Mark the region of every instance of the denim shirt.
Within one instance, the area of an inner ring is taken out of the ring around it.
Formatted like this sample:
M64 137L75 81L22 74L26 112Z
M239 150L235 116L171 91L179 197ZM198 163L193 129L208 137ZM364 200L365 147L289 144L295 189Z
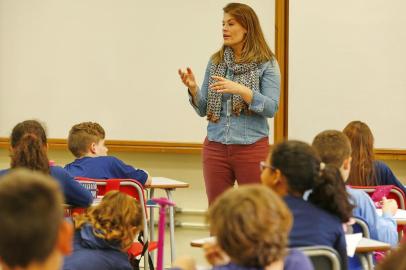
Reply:
M231 113L231 94L222 94L222 106L220 114L220 118L217 123L209 122L207 129L208 140L218 142L224 144L252 144L269 135L269 127L267 118L272 118L278 109L280 90L280 73L278 63L274 57L272 60L259 65L259 76L260 80L259 84L260 92L253 92L253 96L252 101L249 105L250 114L242 113L238 116ZM198 115L202 117L206 116L207 102L209 81L211 61L210 60L206 68L204 80L201 89L198 90L196 98L196 106L193 102L193 99L189 92L189 101L194 108ZM226 75L226 79L233 80L234 75L232 70L228 69Z

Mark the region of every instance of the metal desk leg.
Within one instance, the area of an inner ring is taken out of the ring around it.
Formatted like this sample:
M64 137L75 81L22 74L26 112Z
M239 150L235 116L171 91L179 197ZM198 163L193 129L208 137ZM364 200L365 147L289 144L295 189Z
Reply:
M170 230L170 237L171 255L171 261L172 263L175 259L175 251L174 226L175 228L174 219L174 206L169 206L169 212ZM173 201L172 194L172 189L165 189L167 196L167 198L171 201Z
M150 242L154 241L154 207L150 207L150 211L149 222L150 228L149 232L150 236L149 240ZM154 195L154 188L151 188L149 191L149 198L147 199L152 199ZM151 256L154 262L154 253L152 250L151 255Z

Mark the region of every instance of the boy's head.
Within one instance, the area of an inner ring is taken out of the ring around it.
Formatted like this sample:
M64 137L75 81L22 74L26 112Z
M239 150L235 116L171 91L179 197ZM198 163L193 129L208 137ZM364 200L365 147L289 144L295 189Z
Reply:
M105 132L103 128L97 123L93 122L82 122L84 123L77 124L72 127L69 133L68 142L68 147L74 156L78 158L85 156L106 156L108 150L104 143L105 136Z
M57 182L50 177L43 174L30 171L23 169L16 169L1 178L0 183L0 263L4 269L15 268L26 268L32 265L48 265L52 264L49 269L59 269L63 260L63 256L71 253L73 228L70 224L63 219L63 197Z
M210 208L208 212L208 221L210 225L212 233L217 236L217 242L220 248L230 257L232 261L240 265L248 267L258 267L263 268L276 261L283 259L285 254L288 242L288 236L292 223L292 217L290 211L278 195L270 189L261 185L245 185L236 189L230 189L219 196Z
M324 163L332 165L340 169L342 176L345 181L347 180L349 175L351 162L351 144L347 136L343 133L339 131L335 130L327 130L318 134L313 140L312 145L316 150L318 152L321 159Z

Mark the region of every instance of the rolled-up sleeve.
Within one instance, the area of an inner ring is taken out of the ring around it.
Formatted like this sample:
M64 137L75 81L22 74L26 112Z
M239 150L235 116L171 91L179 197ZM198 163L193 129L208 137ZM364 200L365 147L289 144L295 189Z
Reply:
M269 117L270 118L274 116L278 109L279 104L280 90L280 72L278 64L275 58L273 58L272 61L266 63L264 69L262 76L260 78L260 91L258 92L254 91L252 101L249 107L250 110L265 117Z
M190 93L190 91L188 91L189 95L189 101L193 108L194 108L198 115L202 117L206 115L207 104L208 88L210 72L211 61L209 61L206 68L204 79L202 86L200 89L198 89L197 95L195 99L197 104L193 104L193 98Z

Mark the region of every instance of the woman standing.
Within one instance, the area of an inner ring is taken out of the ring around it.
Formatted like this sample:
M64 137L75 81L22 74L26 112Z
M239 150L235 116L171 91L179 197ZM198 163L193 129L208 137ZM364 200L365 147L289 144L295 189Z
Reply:
M202 87L198 88L193 71L189 67L185 71L179 70L179 74L183 83L187 86L192 106L200 116L207 116L208 123L207 134L203 147L203 169L206 188L209 204L213 202L215 198L228 188L234 185L235 180L240 184L260 182L259 162L266 158L269 148L269 128L267 118L273 117L278 108L280 80L280 74L277 62L272 52L266 42L257 16L250 6L238 3L231 3L224 7L223 28L223 45L219 51L212 55L207 66Z

